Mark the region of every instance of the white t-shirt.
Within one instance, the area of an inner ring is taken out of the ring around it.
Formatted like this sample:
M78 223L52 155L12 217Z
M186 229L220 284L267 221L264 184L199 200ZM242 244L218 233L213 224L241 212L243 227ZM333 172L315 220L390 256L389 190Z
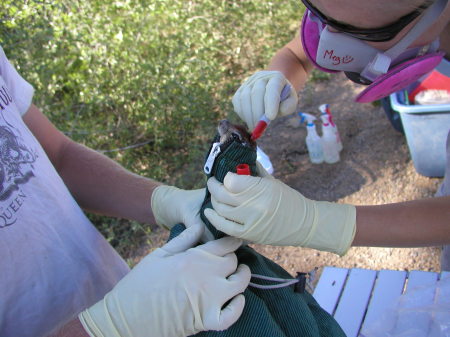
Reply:
M33 94L33 87L22 79L7 59L0 46L0 257L0 337L36 337L43 336L72 319L82 310L100 300L129 270L128 266L90 222L73 198L38 142L22 120L22 116L29 108Z

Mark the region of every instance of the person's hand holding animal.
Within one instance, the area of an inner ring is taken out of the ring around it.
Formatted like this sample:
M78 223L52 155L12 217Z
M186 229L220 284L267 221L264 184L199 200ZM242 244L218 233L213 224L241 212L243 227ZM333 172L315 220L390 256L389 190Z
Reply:
M232 236L257 243L284 246L300 246L329 251L342 255L347 251L353 241L356 225L356 211L353 205L316 201L308 199L295 190L280 181L269 176L264 177L243 176L228 172L222 185L214 178L208 179L208 188L211 194L211 200L214 209L205 209L205 215L216 228Z
M264 115L270 120L274 120L277 116L284 116L295 112L297 107L298 99L297 94L293 86L280 71L259 71L247 79L236 92L232 100L235 111L239 116L247 125L250 130L253 131L260 118ZM284 100L280 102L280 96L285 85L290 85L290 93Z
M191 249L198 241L203 231L201 224L187 229L162 247L149 254L100 301L80 314L79 319L86 331L93 337L136 337L155 336L162 337L189 336L205 330L225 330L237 321L244 308L245 299L242 294L250 282L250 269L245 265L238 265L234 252L241 244L241 240L229 237L215 240Z
M251 148L256 149L257 146L255 141L251 139L251 135L245 127L241 125L231 123L227 120L221 120L218 124L217 130L220 137L219 140L221 144L223 144L233 140L239 141L243 145ZM256 161L256 172L258 176L262 177L271 176L265 169L259 161Z
M205 194L205 188L193 190L184 190L173 186L161 185L156 188L153 193L151 199L151 205L152 211L156 220L157 224L169 230L175 225L181 223L185 225L188 228L196 224L200 224L204 225L200 217L200 210ZM201 240L203 243L213 239L212 234L207 230L205 230Z

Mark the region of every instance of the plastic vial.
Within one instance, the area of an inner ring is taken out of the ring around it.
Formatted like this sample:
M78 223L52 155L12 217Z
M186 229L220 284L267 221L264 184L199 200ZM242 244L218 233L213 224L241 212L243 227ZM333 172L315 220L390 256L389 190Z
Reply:
M329 104L323 104L319 106L319 110L321 111L321 117L323 125L328 124L329 124L332 129L333 129L336 139L336 140L338 151L340 151L343 149L343 145L340 136L337 126L333 121L333 117L329 108Z
M257 147L257 160L264 168L268 173L272 175L274 171L274 169L269 157L266 153L264 153L262 149L258 146Z

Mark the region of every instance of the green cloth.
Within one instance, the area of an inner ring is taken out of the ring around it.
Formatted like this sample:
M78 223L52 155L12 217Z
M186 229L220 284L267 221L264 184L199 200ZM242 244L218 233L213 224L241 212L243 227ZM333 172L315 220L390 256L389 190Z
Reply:
M260 337L324 336L328 337L337 336L346 336L333 317L321 308L312 296L306 290L302 293L294 292L294 285L285 287L276 289L260 289L249 286L244 293L246 301L243 313L237 322L225 331L207 331L194 335L200 337ZM224 145L215 161L209 177L213 176L222 183L227 171L236 172L236 166L244 163L250 166L251 174L256 176L256 150L234 140L230 143ZM247 264L252 273L266 276L287 279L293 278L288 272L272 261L266 258L248 246L243 246L236 251L239 263ZM205 208L212 208L210 200L210 194L207 190L201 210L201 217L207 227L217 239L226 235L214 228L205 217L203 212ZM181 223L173 227L169 240L182 232L186 228ZM252 282L263 285L274 284L273 282L252 278Z

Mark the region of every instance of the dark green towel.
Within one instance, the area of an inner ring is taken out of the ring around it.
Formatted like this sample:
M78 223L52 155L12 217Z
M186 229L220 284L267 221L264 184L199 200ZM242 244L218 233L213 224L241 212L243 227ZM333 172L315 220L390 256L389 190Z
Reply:
M194 336L227 337L276 337L309 336L346 336L333 317L321 308L312 296L307 291L299 292L294 292L294 285L290 286L276 289L260 289L249 286L244 293L246 301L243 313L239 320L228 329L224 331L208 331L197 334ZM221 183L228 171L236 172L236 166L244 163L250 166L251 174L256 176L256 150L234 140L231 142L223 145L219 154L208 177L214 176ZM248 246L244 246L235 251L239 262L248 265L252 273L272 277L287 279L293 278L288 272L272 261L266 258ZM217 239L225 235L213 227L205 217L203 212L206 207L211 208L210 194L207 190L201 210L201 219ZM173 227L169 240L182 232L186 228L181 223ZM275 283L252 278L252 282L266 285Z

